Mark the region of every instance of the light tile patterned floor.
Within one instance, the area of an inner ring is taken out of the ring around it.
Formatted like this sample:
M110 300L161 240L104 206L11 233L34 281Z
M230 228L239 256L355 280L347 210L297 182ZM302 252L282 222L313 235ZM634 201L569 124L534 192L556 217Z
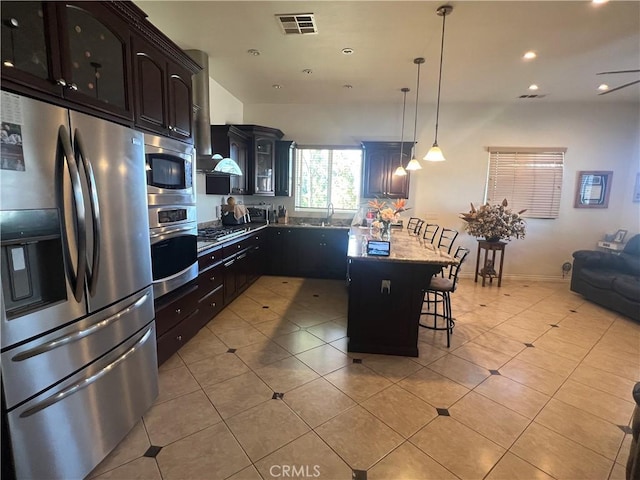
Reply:
M630 442L629 426L634 406L631 390L640 377L640 324L599 307L570 292L567 282L548 283L505 280L502 287L482 287L465 277L451 298L457 322L449 350L443 333L420 329L420 358L346 353L347 292L344 282L264 276L255 283L160 369L160 397L142 420L92 475L95 479L228 479L313 478L336 480L355 478L382 479L601 479L622 480Z

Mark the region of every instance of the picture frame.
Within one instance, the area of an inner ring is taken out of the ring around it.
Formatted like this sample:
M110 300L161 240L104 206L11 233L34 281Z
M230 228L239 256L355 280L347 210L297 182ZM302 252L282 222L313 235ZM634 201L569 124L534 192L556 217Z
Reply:
M627 230L619 229L615 234L613 240L614 243L623 243L627 233Z
M613 171L579 171L578 174L575 198L574 204L574 208L608 208L608 204L613 174Z

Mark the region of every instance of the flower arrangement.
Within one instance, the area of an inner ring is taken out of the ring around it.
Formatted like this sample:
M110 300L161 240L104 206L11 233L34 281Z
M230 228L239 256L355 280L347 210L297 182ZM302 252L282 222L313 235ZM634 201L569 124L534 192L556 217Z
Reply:
M467 222L465 225L465 231L476 237L483 237L490 241L505 240L509 241L513 237L518 238L524 238L526 224L520 215L526 211L526 209L518 212L514 212L508 207L508 203L505 198L501 204L491 205L488 203L476 209L471 202L471 212L461 214L461 218Z
M375 218L371 226L380 230L381 238L389 235L391 223L399 220L399 214L409 209L405 207L406 203L406 199L399 199L392 203L391 207L387 206L386 202L376 199L368 202L368 206L375 211Z

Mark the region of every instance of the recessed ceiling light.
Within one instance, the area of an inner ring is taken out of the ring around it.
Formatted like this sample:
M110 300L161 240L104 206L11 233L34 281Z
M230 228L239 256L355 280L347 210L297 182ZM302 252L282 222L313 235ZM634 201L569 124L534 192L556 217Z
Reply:
M531 84L528 88L530 89L528 90L534 90L532 91L538 90L539 86L535 84Z
M533 59L537 57L537 54L533 51L527 51L523 56L523 58L528 60Z
M274 84L273 83L272 88L277 89L281 89L282 87L282 85L278 84Z
M14 67L14 65L11 61L7 60L3 62L3 65L7 67Z
M313 73L311 69L306 69L302 70L302 73L304 73L308 75L309 75Z
M345 84L344 86L343 84L343 88L348 89L352 89L353 87L353 86L349 84Z
M254 56L259 56L261 54L259 50L255 49L251 49L247 50L247 53Z
M602 84L598 86L598 90L603 91L605 91L609 89L609 86L606 84Z
M354 52L355 51L351 48L344 48L340 51L345 55L352 55Z
M603 4L608 2L610 0L592 0L592 3L597 4Z

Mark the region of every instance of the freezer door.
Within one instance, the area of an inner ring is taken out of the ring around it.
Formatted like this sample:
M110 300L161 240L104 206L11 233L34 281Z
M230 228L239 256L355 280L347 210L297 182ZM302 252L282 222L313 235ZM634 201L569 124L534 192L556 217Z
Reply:
M76 112L70 111L70 121L74 149L81 170L87 211L87 262L89 274L87 278L89 311L94 312L150 285L152 280L150 255L149 228L148 222L143 134L122 126Z
M107 352L124 341L154 319L154 309L152 287L146 289L106 309L47 335L3 352L1 357L6 400L9 409L63 379Z
M75 277L82 268L78 258L83 258L78 247L77 229L79 225L77 216L84 213L83 199L79 189L77 165L71 148L71 140L68 125L68 110L18 95L2 92L2 123L11 125L11 131L20 132L19 137L14 137L15 143L1 143L2 159L0 165L0 207L4 212L12 211L48 209L59 209L60 217L65 219L62 226L62 235L67 241L57 254L64 259L66 278L42 278L42 282L65 282L65 300L53 306L7 320L3 309L0 327L1 345L3 349L9 346L60 326L86 315L87 311L80 280L80 302L74 298L77 291ZM9 213L2 218L10 221L13 215ZM59 202L56 192L63 197ZM52 275L43 270L42 275ZM9 280L4 276L3 282Z
M82 479L118 444L152 404L158 393L157 375L150 373L156 371L156 354L155 327L153 321L133 337L73 376L10 412L8 416L17 479Z

